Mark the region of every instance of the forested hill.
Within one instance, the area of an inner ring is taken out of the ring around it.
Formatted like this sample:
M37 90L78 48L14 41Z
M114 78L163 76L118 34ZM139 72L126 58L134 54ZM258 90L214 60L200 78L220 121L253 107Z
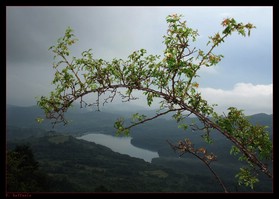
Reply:
M57 135L51 135L47 136L29 138L24 140L8 142L8 151L12 150L17 144L26 144L30 146L34 154L35 159L39 162L40 171L48 175L49 181L44 189L38 191L59 192L194 192L198 191L215 192L223 191L219 186L212 186L215 182L215 178L208 173L198 175L196 174L188 174L180 173L168 168L146 162L141 159L131 157L127 155L123 155L115 152L106 147L90 142L79 140L71 136Z

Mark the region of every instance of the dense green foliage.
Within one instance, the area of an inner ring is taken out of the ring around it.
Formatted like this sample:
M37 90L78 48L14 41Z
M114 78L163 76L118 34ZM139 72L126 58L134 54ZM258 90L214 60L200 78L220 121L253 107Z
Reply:
M97 99L94 104L99 108L101 95L109 94L102 103L113 101L116 95L120 94L124 102L137 99L133 97L133 90L141 91L146 97L148 107L152 105L154 98L161 98L160 108L152 118L136 113L132 117L132 125L126 125L124 118L119 118L114 125L118 133L128 135L131 128L169 113L173 113L173 117L179 124L180 128L187 130L189 126L182 122L193 113L198 118L203 126L192 125L192 130L204 130L203 139L209 143L214 143L210 135L212 130L216 130L232 142L232 154L240 154L240 159L246 161L246 166L241 168L236 176L239 180L239 184L243 184L252 188L257 181L258 172L262 172L272 178L272 174L267 166L261 159L271 160L272 156L272 144L265 128L260 126L252 126L240 110L232 107L228 108L228 115L219 115L214 110L214 105L209 105L198 90L197 73L202 67L210 67L218 64L223 56L214 54L213 51L230 35L235 32L243 36L250 35L250 31L256 27L249 23L245 24L236 22L234 18L228 18L222 21L223 31L217 33L209 38L207 50L197 49L194 45L199 32L187 26L181 15L174 14L167 16L168 29L163 41L165 45L164 58L160 60L160 55L146 55L146 49L141 49L132 53L126 61L119 59L114 59L110 62L102 59L94 59L91 49L81 53L81 58L71 57L69 47L77 41L71 28L67 29L64 36L58 40L56 45L49 47L55 55L53 66L56 72L52 82L56 87L49 97L42 96L38 101L38 105L43 109L48 119L54 119L54 124L60 122L67 123L64 114L76 99L80 99L81 107L89 104L82 99L86 94L97 93ZM177 150L184 153L192 153L194 148L180 145ZM187 137L188 142L182 141L178 143L192 143ZM42 118L37 118L37 122L42 122ZM211 168L207 165L214 175L218 178ZM121 89L125 89L124 93Z
M11 192L27 192L34 191L32 192L43 191L48 190L46 185L47 183L45 175L39 171L38 166L38 162L34 158L32 150L26 145L18 145L14 150L8 151L7 156L7 190Z

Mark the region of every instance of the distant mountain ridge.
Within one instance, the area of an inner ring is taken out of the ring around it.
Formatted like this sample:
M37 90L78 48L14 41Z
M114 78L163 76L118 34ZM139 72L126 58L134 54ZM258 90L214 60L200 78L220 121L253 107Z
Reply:
M146 109L143 107L135 105L127 104L117 104L113 105L107 104L105 106L101 106L100 111L96 111L96 106L94 110L89 110L89 108L80 108L78 103L73 108L69 108L68 112L65 113L66 117L68 116L72 117L75 114L86 114L90 115L101 114L110 114L116 116L124 116L122 115L130 116L134 113L138 112L142 114L151 115L152 113L152 115L156 114L156 109ZM17 118L17 122L22 120L27 119L34 122L37 117L44 117L44 114L42 109L35 105L33 106L20 106L7 104L6 106L7 122L14 122L13 119ZM261 119L268 120L273 117L273 114L259 113L251 115L248 115L248 117L259 118L255 120L257 120ZM21 117L25 117L23 118L19 119Z
M115 131L113 125L117 118L123 117L129 121L130 116L137 112L147 115L148 117L156 115L156 110L147 110L141 109L140 111L138 106L136 110L132 110L133 105L128 105L125 110L119 105L114 109L109 106L101 111L89 111L86 109L81 109L77 106L68 110L65 114L65 118L69 120L69 124L65 126L61 124L57 125L53 128L50 120L44 120L43 124L38 124L36 120L37 117L45 118L44 113L38 106L23 107L11 105L8 104L6 107L6 120L8 126L14 126L28 128L41 128L47 130L67 131L72 132L84 132L97 130L108 131ZM270 115L263 113L253 115L249 116L250 121L255 124L257 123L268 126L272 129L273 115ZM167 123L169 122L165 120L171 118L171 116L168 118L159 118L155 120L163 121ZM188 121L195 120L195 117L187 119ZM153 121L144 124L147 125L153 122Z

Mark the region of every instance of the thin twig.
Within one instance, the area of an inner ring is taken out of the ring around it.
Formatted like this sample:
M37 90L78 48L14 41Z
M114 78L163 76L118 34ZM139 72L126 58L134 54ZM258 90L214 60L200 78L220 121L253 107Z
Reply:
M225 193L229 193L228 192L225 186L222 181L219 177L214 171L211 167L210 164L210 162L208 162L204 159L198 155L192 150L190 150L186 148L185 147L182 153L179 157L180 157L186 153L187 152L193 155L203 162L208 168L210 171L215 177L218 182L222 187ZM174 151L176 151L180 149L179 147L174 145L167 140L166 140L167 142L171 147Z

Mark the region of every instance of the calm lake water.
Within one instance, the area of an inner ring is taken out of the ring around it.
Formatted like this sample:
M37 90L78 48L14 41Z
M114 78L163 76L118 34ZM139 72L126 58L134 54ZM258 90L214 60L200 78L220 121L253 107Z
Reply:
M105 146L116 152L118 152L122 154L126 154L132 157L135 157L143 159L148 162L150 162L154 158L159 157L158 153L156 152L151 151L143 149L136 147L131 144L131 137L117 137L109 135L102 134L90 133L77 138L77 139L81 139Z

